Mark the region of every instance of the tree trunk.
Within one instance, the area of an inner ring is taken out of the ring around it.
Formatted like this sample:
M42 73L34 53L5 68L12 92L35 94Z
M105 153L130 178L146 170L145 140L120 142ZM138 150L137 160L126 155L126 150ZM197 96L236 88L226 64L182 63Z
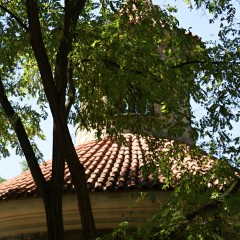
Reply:
M66 119L70 110L71 104L65 109L65 104L68 81L73 82L72 76L68 77L68 56L70 52L74 30L80 14L85 4L85 0L81 0L65 1L64 13L64 18L62 34L57 53L55 67L55 74L53 78L52 69L47 54L46 49L44 45L41 26L39 19L38 1L34 0L26 0L26 6L29 25L30 41L37 62L45 93L49 103L55 126L59 129L57 136L58 149L63 149L63 157L66 158L75 188L78 200L78 204L81 217L83 230L86 240L91 240L95 239L95 227L87 185L85 173L83 165L80 163L73 144L71 138L67 124ZM56 177L53 177L52 190L56 191L53 186L57 186L57 180L61 180L61 174L58 176L59 169L54 166ZM61 160L55 162L57 163L62 164L62 158L58 158ZM48 203L48 198L46 198L46 203Z
M48 240L64 240L64 227L63 223L62 204L62 195L64 180L64 172L65 160L64 147L61 134L61 128L57 128L54 123L53 130L53 144L52 167L52 174L51 181L48 183L46 191L46 198L44 199L44 203L47 223L48 233Z
M44 204L46 216L48 233L48 240L64 240L64 229L63 225L62 208L62 197L57 194L54 195L52 190L50 186L47 192L46 197L44 200Z
M63 128L65 140L66 158L67 163L70 171L73 183L75 187L76 192L78 201L78 206L81 219L83 232L85 240L94 240L96 237L96 231L94 219L91 205L89 193L87 187L87 183L86 179L85 170L83 166L80 162L73 144L71 138L67 125Z

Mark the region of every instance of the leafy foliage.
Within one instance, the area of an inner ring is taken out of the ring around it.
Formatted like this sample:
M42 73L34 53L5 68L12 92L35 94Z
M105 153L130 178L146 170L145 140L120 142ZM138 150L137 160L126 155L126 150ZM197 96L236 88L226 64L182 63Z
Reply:
M178 67L184 72L187 64L194 65L195 80L192 86L192 91L188 91L195 102L203 106L206 111L206 115L201 119L195 119L194 125L198 133L200 146L205 149L211 154L219 157L222 160L215 160L215 164L213 168L206 173L193 175L186 172L182 177L168 205L163 207L160 211L149 218L149 224L145 224L136 231L132 231L130 226L125 224L121 226L112 234L105 237L108 239L130 239L220 239L239 238L239 228L235 221L230 220L232 216L237 219L239 215L238 199L239 191L239 137L236 132L232 133L233 125L239 122L239 96L238 87L239 56L238 52L239 46L239 24L235 18L236 5L232 4L233 1L193 1L197 8L204 6L213 16L211 23L219 17L221 21L219 36L219 41L216 43L209 43L203 47L193 59L187 59L187 61L179 63ZM173 177L170 172L172 166L171 159L184 159L186 152L182 154L183 158L179 157L182 151L179 145L172 149L168 147L168 153L160 153L161 157L154 154L151 158L154 163L149 165L146 172L154 172L157 163L158 167L168 180L165 187L169 187L173 182ZM202 153L197 152L193 153L187 152L188 154L197 158L198 163L203 161ZM192 8L193 3L188 2Z
M0 183L1 183L7 180L0 177Z
M147 224L136 231L130 230L125 223L108 238L114 239L224 239L228 235L239 236L239 229L233 227L227 220L226 216L239 214L238 199L239 179L239 135L230 135L234 123L239 122L239 31L239 24L235 18L236 8L232 1L186 1L189 6L198 8L203 7L213 16L210 22L220 18L221 23L218 43L203 43L200 38L180 28L177 20L169 13L176 10L170 6L166 8L152 5L149 1L104 1L88 1L80 18L73 19L76 23L74 29L70 28L71 40L67 57L70 80L65 86L63 102L74 102L67 121L83 128L97 130L99 138L104 130L113 137L126 129L143 136L153 135L152 150L164 146L165 142L161 138L176 139L174 146L168 146L168 151L156 152L147 158L145 174L162 172L165 178L165 188L175 187L174 195L171 202L152 217ZM1 129L0 156L4 157L9 155L9 145L15 148L18 154L22 152L13 129L17 119L21 118L37 158L42 158L35 143L36 137L44 138L39 122L46 119L48 102L42 74L39 68L39 62L29 43L30 35L25 1L8 1L0 0L0 75L6 92L16 113L10 120L10 126L1 106L0 111ZM51 74L55 76L55 85L60 88L57 79L67 75L59 65L59 46L65 43L63 24L66 13L61 1L41 0L39 4L39 18L42 35ZM185 157L191 156L201 166L205 161L199 148L187 149L178 142L184 142L183 135L195 141L212 156L217 156L219 160L213 157L215 164L207 173L191 173L182 168L183 174L177 183L170 171L175 159L181 168ZM204 107L206 114L202 119L195 119L190 104L190 99Z
M140 2L138 6L141 10L141 17L130 6L121 6L120 14L117 14L105 5L100 8L101 16L96 16L94 20L82 19L79 28L81 45L77 42L72 54L73 62L76 66L76 86L81 105L79 110L79 102L75 107L77 111L76 123L83 127L97 129L100 133L104 128L111 136L125 129L130 129L134 133L147 134L154 129L157 136L170 123L163 120L170 118L174 112L177 119L179 129L172 131L171 135L176 137L183 128L182 123L184 113L180 111L185 107L189 110L188 100L189 94L194 88L193 80L195 73L191 65L186 67L184 72L178 69L177 65L192 59L193 55L201 54L201 42L197 39L185 34L185 31L177 27L177 21L165 11L156 6L149 7ZM157 102L164 110L160 113L166 116L160 120L153 108ZM179 99L186 99L186 101L179 101Z

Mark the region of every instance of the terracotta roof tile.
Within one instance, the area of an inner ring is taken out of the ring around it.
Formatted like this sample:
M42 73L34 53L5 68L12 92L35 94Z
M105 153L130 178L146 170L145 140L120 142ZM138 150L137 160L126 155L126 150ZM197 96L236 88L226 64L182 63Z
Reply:
M144 190L155 189L162 189L165 178L159 171L158 179L154 179L153 175L143 176L142 168L144 165L144 156L151 153L148 145L144 139L136 137L135 135L129 134L123 134L126 140L126 144L120 146L113 140L106 138L100 141L91 141L76 147L77 155L84 166L87 179L87 186L90 191L102 191L125 190L129 190L140 189ZM32 196L39 196L39 195L32 177L29 171L26 172L12 179L0 184L0 200L4 200ZM177 180L180 178L183 171L184 171L184 167L192 172L200 171L204 172L211 168L213 164L213 160L206 161L205 165L200 164L196 161L191 159L191 157L186 157L183 161L185 167L178 165L178 161L173 160L172 165L172 172ZM65 176L63 189L65 193L70 193L74 192L74 187L72 183L70 173L68 167L65 165ZM49 182L51 175L51 161L47 161L40 166L45 177ZM171 142L166 142L165 146L160 151L168 151L164 148L171 145Z

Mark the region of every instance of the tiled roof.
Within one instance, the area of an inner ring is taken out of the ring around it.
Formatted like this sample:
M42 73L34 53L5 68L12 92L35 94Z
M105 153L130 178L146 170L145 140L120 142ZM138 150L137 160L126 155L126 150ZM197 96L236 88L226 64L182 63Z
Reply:
M162 189L165 177L159 172L158 178L155 180L152 174L144 177L142 170L146 154L151 154L149 150L149 146L144 138L139 138L131 134L123 134L126 140L126 144L119 145L113 140L106 138L100 141L91 141L76 147L76 151L82 164L84 165L87 178L87 183L89 191L133 190L139 190ZM18 198L39 196L39 195L32 177L30 171L27 171L12 179L0 184L0 200L14 199ZM199 164L198 160L193 160L190 156L184 158L183 163L186 169L190 170L193 173L197 171L206 172L213 164L213 160L208 160L207 162ZM69 170L66 165L65 170L64 192L69 193L74 192L74 187L72 184ZM173 159L171 167L172 172L177 180L183 172L183 167L179 165L177 160ZM47 181L50 180L52 166L51 161L47 161L41 165L41 169ZM166 145L159 150L159 152L166 152L167 147ZM166 144L170 146L172 142L166 141Z

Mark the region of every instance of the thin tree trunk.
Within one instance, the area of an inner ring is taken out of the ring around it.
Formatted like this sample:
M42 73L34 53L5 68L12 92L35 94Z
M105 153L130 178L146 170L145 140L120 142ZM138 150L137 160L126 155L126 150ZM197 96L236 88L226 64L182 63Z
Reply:
M44 204L46 216L48 233L48 240L64 240L64 231L62 213L62 198L57 195L54 195L52 190L50 187L48 192L47 190L46 198L44 200Z
M80 162L73 144L71 138L67 125L63 129L65 137L66 159L72 178L73 183L75 187L76 192L78 201L78 206L81 219L84 237L85 240L94 240L96 237L96 231L94 219L91 205L89 193L87 187L87 182L85 172L85 170L83 166Z
M64 171L65 159L64 148L62 142L60 138L61 134L59 134L59 130L54 123L53 130L53 144L52 167L52 175L51 180L48 184L46 198L44 199L44 203L46 216L48 232L48 240L64 240L64 227L63 223L62 204L62 196L64 177Z
M68 56L71 47L72 39L72 35L75 29L77 21L86 1L82 0L65 1L65 6L64 11L65 11L62 35L62 38L59 44L55 67L55 75L53 79L53 75L44 44L41 32L41 27L39 19L38 4L37 0L26 0L27 16L28 16L30 37L30 42L32 46L39 69L44 88L44 91L47 97L52 114L55 126L59 129L58 134L58 149L62 146L72 178L76 191L80 215L82 220L82 224L84 235L86 240L91 240L95 239L95 226L91 206L89 194L87 190L87 185L84 167L79 161L67 126L66 119L68 113L71 105L65 109L64 103L66 96L68 77L67 78ZM70 32L70 26L71 28L71 35ZM58 177L53 179L58 179Z

